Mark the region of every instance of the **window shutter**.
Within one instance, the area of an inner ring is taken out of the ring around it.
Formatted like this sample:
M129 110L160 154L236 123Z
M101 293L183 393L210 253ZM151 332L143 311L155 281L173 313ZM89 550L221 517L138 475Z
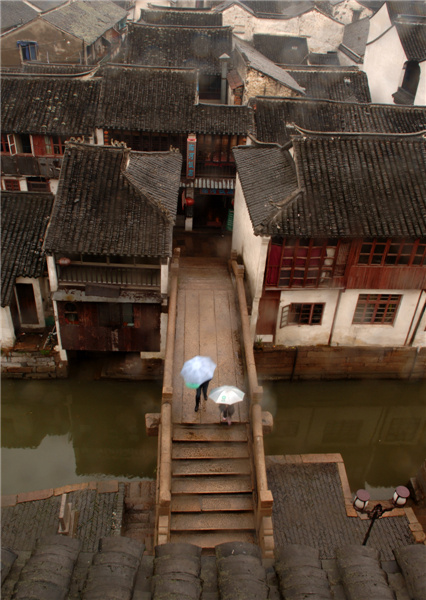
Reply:
M290 310L290 305L287 305L282 308L280 324L280 328L282 328L288 325L289 314Z
M15 141L14 136L13 134L8 134L7 137L8 142L11 156L12 155L16 155L17 153Z

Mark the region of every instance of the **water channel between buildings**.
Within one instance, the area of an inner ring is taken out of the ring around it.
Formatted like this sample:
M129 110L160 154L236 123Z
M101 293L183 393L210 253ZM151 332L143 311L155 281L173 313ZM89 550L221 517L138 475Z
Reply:
M161 399L161 381L144 382L95 380L90 372L79 370L65 380L33 381L2 380L2 421L1 494L12 494L101 479L130 480L155 477L158 438L145 435L145 412L159 412ZM264 409L272 412L274 419L274 432L265 437L265 454L342 453L352 491L364 486L375 498L388 499L395 486L406 483L416 475L426 456L426 382L378 381L290 382L264 382Z

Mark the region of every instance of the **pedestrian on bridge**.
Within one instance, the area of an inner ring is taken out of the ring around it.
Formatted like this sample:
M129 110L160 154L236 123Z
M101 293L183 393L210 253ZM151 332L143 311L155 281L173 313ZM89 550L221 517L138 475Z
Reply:
M225 422L227 421L229 426L230 426L232 422L231 418L235 411L235 407L232 405L223 404L219 404L220 413L221 417L221 422Z
M199 407L201 396L201 392L203 392L204 400L207 401L207 392L209 384L211 380L212 379L208 379L199 386L196 390L196 397L195 412L199 411Z

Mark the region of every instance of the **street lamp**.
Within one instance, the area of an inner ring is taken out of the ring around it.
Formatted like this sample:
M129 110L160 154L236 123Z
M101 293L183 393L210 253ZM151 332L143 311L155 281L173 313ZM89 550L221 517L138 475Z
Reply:
M380 518L385 512L391 511L395 508L400 508L404 506L410 494L409 490L404 486L398 486L395 491L391 500L392 506L388 507L383 507L380 503L376 504L372 510L367 510L367 506L370 499L370 495L366 490L362 489L358 490L353 501L353 507L359 512L367 514L371 521L363 542L362 545L366 545L368 539L372 528L376 520Z

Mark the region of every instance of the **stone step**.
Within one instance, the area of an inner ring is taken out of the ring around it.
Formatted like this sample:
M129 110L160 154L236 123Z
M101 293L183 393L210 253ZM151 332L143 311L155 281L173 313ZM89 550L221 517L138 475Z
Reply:
M219 425L208 426L204 425L200 426L196 425L188 426L175 425L173 429L173 441L200 442L247 442L247 429L246 425L234 424L230 426L223 424Z
M251 477L243 476L216 476L212 477L206 476L200 476L198 477L186 477L172 478L172 484L171 488L172 494L190 494L241 493L252 492L252 486Z
M244 531L232 531L228 532L224 531L218 532L171 532L171 542L180 542L189 543L201 547L204 553L213 553L216 546L223 543L239 541L240 542L256 543L255 535L254 532Z
M255 527L254 520L254 516L253 512L239 512L235 513L223 512L211 512L207 513L174 513L171 517L171 531L200 531L207 530L218 531L225 530L229 531L234 530L240 531L245 530L253 531Z
M222 458L226 458L230 457L235 458L249 458L248 446L247 443L241 442L228 443L222 442L177 442L172 445L172 459L199 459Z
M172 476L216 475L249 475L251 472L251 464L248 458L228 458L225 459L176 460L172 461Z
M221 511L246 511L253 510L253 504L252 493L243 495L235 494L216 494L184 495L173 496L171 502L171 512L201 512L217 511L219 507Z

